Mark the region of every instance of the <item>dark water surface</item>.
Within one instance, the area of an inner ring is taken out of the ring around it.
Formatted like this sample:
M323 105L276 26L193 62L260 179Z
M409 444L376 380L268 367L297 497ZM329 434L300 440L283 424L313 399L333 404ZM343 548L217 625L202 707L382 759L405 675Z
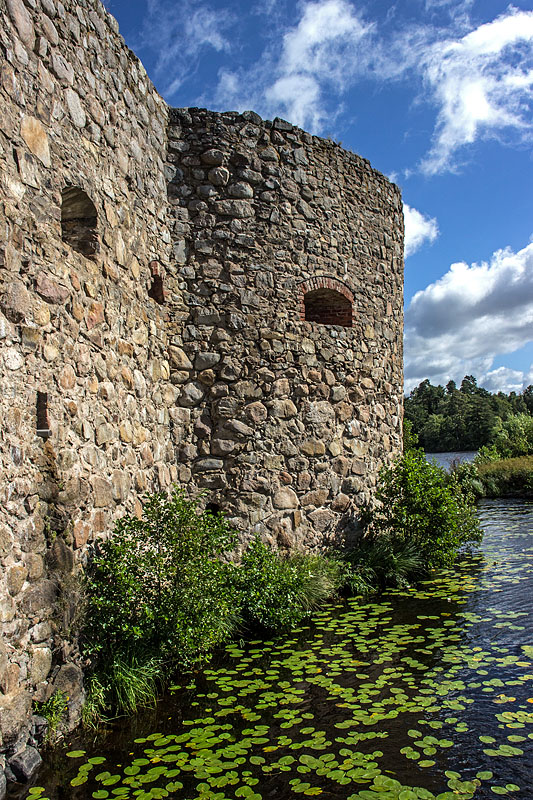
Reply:
M480 800L506 795L521 800L533 799L533 503L506 501L484 501L479 511L486 534L481 553L466 557L460 569L438 574L415 589L390 592L370 603L355 599L330 605L314 616L313 623L280 640L232 645L208 668L191 678L159 703L157 710L115 724L106 736L92 742L74 740L46 761L27 797L82 800L175 798L179 800L259 800L317 796L334 800L451 800L474 797Z

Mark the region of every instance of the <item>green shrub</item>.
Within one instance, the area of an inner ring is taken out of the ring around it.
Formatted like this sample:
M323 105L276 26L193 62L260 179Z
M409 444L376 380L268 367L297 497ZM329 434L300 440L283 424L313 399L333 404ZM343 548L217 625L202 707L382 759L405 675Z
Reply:
M454 561L460 548L466 544L480 541L482 535L471 496L462 489L455 473L450 474L433 463L427 463L422 450L410 450L391 466L382 470L378 487L375 496L375 506L364 509L363 518L369 536L387 535L399 553L403 546L411 545L419 553L426 569L448 566Z
M464 493L470 494L476 500L484 496L484 487L479 474L479 462L477 457L473 462L461 462L453 465L452 470L456 477Z
M506 420L500 424L491 441L491 446L500 458L512 458L532 454L533 452L533 416L527 413L519 413L509 416Z
M414 430L414 426L411 420L404 418L403 423L403 447L404 451L405 451L419 447L419 438L417 434Z
M161 684L178 667L187 667L205 660L214 648L225 641L238 629L258 627L276 631L298 623L309 611L334 594L345 581L346 566L335 559L309 555L284 556L255 539L245 552L239 566L223 559L234 543L234 534L223 515L199 511L196 503L187 499L181 491L175 489L171 494L157 493L146 499L141 518L126 516L117 522L114 533L95 552L86 574L87 606L82 643L84 655L90 659L92 670L88 680L88 698L83 716L88 725L94 725L109 707L131 714L139 705L153 704Z
M305 554L282 555L255 538L244 553L241 564L235 574L235 580L241 599L242 613L245 625L251 628L258 627L272 631L288 628L297 624L312 610L336 593L345 581L345 567L340 561L322 556Z
M186 499L181 491L175 490L169 495L157 492L146 500L141 518L127 515L118 521L112 536L100 546L87 572L87 602L86 623L82 643L85 655L89 657L104 686L113 687L114 701L119 708L130 709L136 704L124 689L124 683L137 684L140 703L153 694L153 684L165 661L167 667L177 664L188 665L202 660L219 643L227 638L238 620L237 596L231 578L234 567L221 559L222 554L232 546L234 535L224 517L207 512L199 513L194 502Z

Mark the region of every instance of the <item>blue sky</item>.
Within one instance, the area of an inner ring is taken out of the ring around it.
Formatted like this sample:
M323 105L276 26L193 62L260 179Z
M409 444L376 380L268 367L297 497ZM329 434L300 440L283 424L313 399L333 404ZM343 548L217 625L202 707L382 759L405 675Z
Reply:
M408 390L425 378L442 383L473 373L488 390L520 391L533 381L533 9L530 1L518 0L511 5L499 0L367 0L110 0L105 4L118 20L123 37L143 62L157 89L172 106L205 106L221 110L254 110L267 119L278 115L318 135L328 136L363 156L401 186L405 206L406 234L405 305L406 310L405 375Z

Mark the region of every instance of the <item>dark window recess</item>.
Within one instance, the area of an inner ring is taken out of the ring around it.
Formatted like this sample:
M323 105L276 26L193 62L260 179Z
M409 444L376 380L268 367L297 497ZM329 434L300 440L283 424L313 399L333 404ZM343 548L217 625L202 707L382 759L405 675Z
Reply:
M51 435L51 431L49 427L48 416L48 393L38 391L37 394L36 413L37 417L37 427L36 434L44 439L48 439Z
M154 273L152 280L152 284L148 292L148 296L154 300L161 305L165 303L163 280L162 276Z
M314 322L327 325L335 325L347 327L352 327L352 303L343 294L331 289L322 288L308 292L304 295L305 317L306 321Z
M76 251L89 258L94 257L100 250L97 229L97 212L93 202L81 188L71 186L63 189L62 195L61 216L62 240Z

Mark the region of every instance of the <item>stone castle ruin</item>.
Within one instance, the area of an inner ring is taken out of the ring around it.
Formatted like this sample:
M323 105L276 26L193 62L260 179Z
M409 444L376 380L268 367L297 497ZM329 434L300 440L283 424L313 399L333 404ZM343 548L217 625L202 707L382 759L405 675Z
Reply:
M257 114L169 108L152 86L140 62L121 40L116 22L96 0L0 0L0 347L1 393L0 618L4 635L0 647L0 746L16 776L16 755L32 744L31 704L58 689L67 692L72 723L77 719L82 698L80 665L69 637L76 609L72 593L62 591L90 543L111 531L114 520L127 512L139 512L143 493L177 484L192 493L202 489L211 509L225 512L245 540L255 533L281 548L314 548L345 536L362 501L368 500L380 468L401 449L403 216L399 190L361 158L278 119L263 121Z

